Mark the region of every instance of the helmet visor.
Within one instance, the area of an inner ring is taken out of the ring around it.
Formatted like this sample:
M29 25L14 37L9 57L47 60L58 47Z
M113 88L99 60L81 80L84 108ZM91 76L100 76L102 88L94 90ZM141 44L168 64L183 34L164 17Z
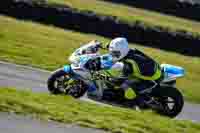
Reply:
M120 51L111 51L111 55L114 57L119 58L121 55Z

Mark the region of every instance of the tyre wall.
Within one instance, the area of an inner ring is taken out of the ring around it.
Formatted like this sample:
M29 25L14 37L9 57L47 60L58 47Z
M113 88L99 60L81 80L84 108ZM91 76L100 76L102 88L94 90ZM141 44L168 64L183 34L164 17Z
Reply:
M66 29L70 29L82 32L89 33L94 33L106 37L113 38L118 36L122 36L127 38L131 42L141 44L141 45L153 47L176 52L187 55L196 56L200 56L200 36L194 36L191 34L184 31L173 32L168 30L161 27L148 27L144 25L140 22L136 22L132 24L128 24L124 22L120 21L115 17L105 16L96 14L92 12L81 12L77 10L61 5L55 5L40 4L29 2L17 2L13 0L7 0L0 4L0 14L4 14L10 16L20 19L30 20L46 24L52 25Z
M199 16L200 10L200 0L198 3L193 0L151 0L153 1L145 0L103 0L106 1L123 4L139 8L148 9L148 10L157 11L163 13L180 17L182 17L195 20L200 21L200 14ZM197 1L199 0L195 0Z

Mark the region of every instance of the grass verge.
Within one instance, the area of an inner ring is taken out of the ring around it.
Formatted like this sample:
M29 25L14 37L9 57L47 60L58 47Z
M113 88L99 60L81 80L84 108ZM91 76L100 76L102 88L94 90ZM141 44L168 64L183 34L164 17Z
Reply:
M67 30L63 30L58 28L45 26L40 24L36 24L29 22L19 21L15 19L8 17L4 16L0 16L0 60L7 61L19 64L28 65L44 69L53 70L60 67L65 64L68 63L67 58L72 52L82 44L87 42L93 39L97 39L104 42L109 41L108 39L90 34L84 34ZM135 45L131 44L135 47L143 51L154 58L161 63L167 63L176 65L184 67L186 70L186 76L182 79L178 80L177 87L181 89L186 99L195 102L200 103L200 75L200 58L196 57L190 57L181 55L176 53L168 52L162 50Z
M156 12L145 10L124 5L120 4L116 4L111 2L107 2L99 0L46 0L50 3L55 3L64 4L77 9L81 11L92 11L98 14L100 14L119 17L120 20L125 21L129 23L133 23L137 21L139 21L143 23L147 26L157 26L165 28L172 31L182 30L190 32L192 32L194 36L200 33L200 24L196 21L189 20L168 15L161 14Z
M19 91L14 89L0 88L0 111L13 112L23 114L30 114L35 117L46 120L52 120L67 123L71 123L83 126L101 129L115 133L167 133L171 132L176 133L196 133L200 131L200 124L194 123L188 121L184 121L172 120L168 118L162 117L149 111L145 112L137 112L133 110L116 107L112 107L98 106L94 104L76 100L70 97L66 96L55 96L46 94L34 93L27 91Z

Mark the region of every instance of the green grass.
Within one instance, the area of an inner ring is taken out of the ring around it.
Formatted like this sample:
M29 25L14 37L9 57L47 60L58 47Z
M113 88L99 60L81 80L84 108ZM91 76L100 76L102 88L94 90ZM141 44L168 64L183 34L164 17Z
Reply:
M48 0L48 2L53 3L57 3L64 4L82 11L92 11L98 14L102 14L111 16L115 16L119 18L121 20L125 21L129 23L133 23L137 21L139 21L143 23L148 26L158 26L166 28L173 31L178 30L182 30L194 33L196 33L192 35L200 34L200 23L199 23L195 21L185 19L172 16L166 15L151 11L141 9L123 5L121 4L115 4L111 2L107 2L99 0Z
M139 112L133 110L116 107L107 107L81 101L72 98L67 96L55 96L47 94L39 93L35 93L27 91L21 91L13 89L1 88L0 91L0 111L9 112L14 112L20 114L31 115L34 117L44 120L52 120L61 122L66 123L71 123L83 126L101 129L111 132L116 133L178 133L198 133L200 130L200 124L194 123L187 121L182 121L174 120L164 117L158 115L151 111Z
M63 30L58 28L41 25L28 22L19 21L15 19L3 16L0 16L0 60L12 62L19 64L23 64L44 69L53 70L60 67L65 64L68 63L67 59L70 54L77 48L82 44L94 39L102 40L103 42L110 41L107 39L102 37L89 34L83 34L67 30ZM134 46L139 49L146 53L150 56L154 58L161 63L167 63L176 65L184 67L186 70L186 76L178 81L177 87L181 89L186 99L191 101L200 103L200 68L200 58L184 56L176 53L168 52L161 50L152 48L142 47L135 44L131 44L131 46Z

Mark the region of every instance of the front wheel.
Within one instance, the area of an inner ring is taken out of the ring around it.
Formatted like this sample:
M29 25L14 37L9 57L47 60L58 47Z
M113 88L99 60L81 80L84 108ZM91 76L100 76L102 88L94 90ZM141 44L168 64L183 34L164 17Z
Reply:
M65 80L67 75L66 74L62 69L57 69L59 70L54 71L48 79L47 83L48 91L49 89L50 93L55 94L60 94L64 93L64 88L65 88L64 84L64 80Z
M182 110L184 103L183 97L179 90L173 87L167 86L161 86L159 89L158 87L154 93L155 99L155 101L159 103L160 107L158 112L163 115L165 115L171 117L176 117Z
M72 96L76 98L78 98L84 95L87 90L87 86L85 85L83 81L79 80L72 80L69 74L67 74L64 70L60 69L59 69L52 73L52 74L48 79L47 83L48 91L49 89L50 93L55 94L67 94Z

